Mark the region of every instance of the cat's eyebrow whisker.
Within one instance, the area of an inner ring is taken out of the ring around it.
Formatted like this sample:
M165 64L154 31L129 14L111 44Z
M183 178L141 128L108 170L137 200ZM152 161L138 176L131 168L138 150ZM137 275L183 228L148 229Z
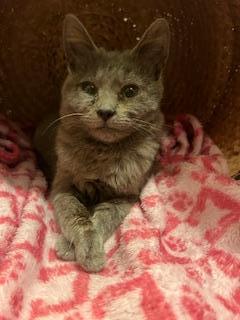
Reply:
M53 121L45 128L41 134L42 136L46 134L46 133L52 126L60 121L65 118L76 116L81 116L82 118L83 114L81 113L80 113L74 112L76 113L72 113L65 115L64 115L58 118Z

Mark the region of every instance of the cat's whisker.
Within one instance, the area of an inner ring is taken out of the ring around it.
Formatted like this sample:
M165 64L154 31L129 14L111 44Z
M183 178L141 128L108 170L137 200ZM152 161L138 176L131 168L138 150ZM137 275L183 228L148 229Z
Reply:
M159 130L159 127L156 126L149 122L145 121L141 119L133 118L133 120L144 125L149 126L154 129L157 128L155 129ZM162 124L162 127L164 127L172 129L173 127L173 126L166 124Z
M126 120L121 120L119 123L123 125L129 125L134 129L140 133L142 133L144 136L149 135L153 135L155 134L151 128L147 128L141 124L135 122L134 124L132 121ZM159 128L158 128L154 128L155 132L157 130L155 129L160 130Z
M135 120L138 125L142 128L144 128L150 130L158 130L156 131L160 130L160 128L148 122L143 121L139 121L139 119L137 119Z
M42 136L46 134L46 133L53 125L57 123L63 119L70 117L77 116L81 117L84 115L81 113L69 113L71 114L64 115L56 119L49 124L45 129L45 131L44 129L41 135L42 135Z
M166 124L162 124L161 128L158 127L150 122L140 119L136 118L132 118L131 121L127 119L121 120L118 121L118 124L123 125L129 125L134 129L140 132L144 133L144 135L153 135L163 127L169 128L173 128L174 127ZM90 116L82 113L76 112L64 115L56 119L48 125L42 133L42 135L45 135L49 129L63 119L67 118L76 117L80 117L83 119L87 120L88 124L94 124L95 122Z
M143 123L136 121L136 123L138 127L139 131L142 130L146 133L151 134L149 135L154 135L159 131L164 128L171 129L174 127L172 126L171 126L163 124L162 125L161 127L154 126L154 125L148 122L141 121L143 122Z

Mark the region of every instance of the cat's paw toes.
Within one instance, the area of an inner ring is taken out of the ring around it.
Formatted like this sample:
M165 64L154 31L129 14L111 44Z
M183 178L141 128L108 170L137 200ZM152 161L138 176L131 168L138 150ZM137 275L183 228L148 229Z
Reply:
M93 273L99 272L104 268L105 264L105 257L104 253L101 254L97 253L99 254L90 255L85 258L85 260L80 263L81 266L85 271Z
M102 270L104 268L105 264L105 260L104 245L102 237L94 230L88 230L83 233L82 238L78 240L77 246L75 243L75 252L76 260L86 272L98 272Z
M75 259L75 253L74 246L67 240L61 234L57 240L55 246L57 256L61 259L67 261L74 261Z

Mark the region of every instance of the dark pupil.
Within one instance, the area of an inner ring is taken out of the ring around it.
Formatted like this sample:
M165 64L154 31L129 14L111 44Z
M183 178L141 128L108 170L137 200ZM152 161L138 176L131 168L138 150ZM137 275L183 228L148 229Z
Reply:
M94 84L90 82L84 82L81 84L83 91L84 91L89 94L91 95L95 95L97 91L97 90Z
M136 86L128 86L124 88L124 93L127 98L128 98L132 97L136 95L138 90Z

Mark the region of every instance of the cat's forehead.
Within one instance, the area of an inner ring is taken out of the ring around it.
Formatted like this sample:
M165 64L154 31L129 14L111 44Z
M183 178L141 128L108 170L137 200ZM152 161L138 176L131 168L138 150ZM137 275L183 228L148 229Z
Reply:
M141 81L141 77L138 71L137 65L131 55L130 52L126 51L122 52L113 51L111 52L101 52L98 58L95 73L95 77L97 81L102 82L113 82L121 84L125 82L132 81Z

